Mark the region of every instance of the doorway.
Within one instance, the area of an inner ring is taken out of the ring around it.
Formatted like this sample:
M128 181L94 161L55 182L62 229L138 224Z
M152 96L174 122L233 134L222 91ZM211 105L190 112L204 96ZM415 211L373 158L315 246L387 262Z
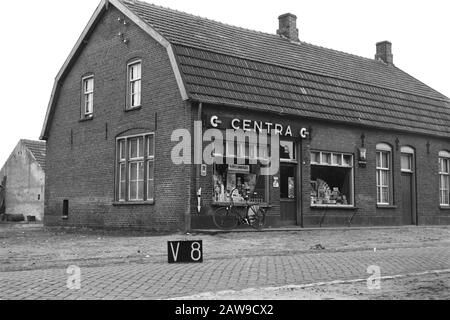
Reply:
M280 194L280 207L281 221L283 225L297 225L297 201L298 193L297 186L298 182L297 171L297 153L296 146L294 141L280 141Z
M296 165L292 164L280 163L280 205L281 219L283 222L283 224L296 224L297 211L296 208L297 197L296 174L297 169Z
M407 147L401 147L401 176L402 198L402 225L416 225L416 199L415 176L415 168L414 149Z

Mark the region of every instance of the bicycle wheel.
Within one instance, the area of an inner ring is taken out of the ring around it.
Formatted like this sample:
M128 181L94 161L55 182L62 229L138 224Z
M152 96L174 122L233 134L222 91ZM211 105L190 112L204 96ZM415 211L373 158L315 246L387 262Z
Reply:
M260 207L256 205L252 205L254 206L249 207L248 212L249 222L250 226L258 230L260 230L264 227L265 221L265 210Z
M214 213L213 219L216 226L220 229L228 230L232 229L236 227L238 223L238 220L235 213L234 214L233 208L226 207L222 207L215 210Z

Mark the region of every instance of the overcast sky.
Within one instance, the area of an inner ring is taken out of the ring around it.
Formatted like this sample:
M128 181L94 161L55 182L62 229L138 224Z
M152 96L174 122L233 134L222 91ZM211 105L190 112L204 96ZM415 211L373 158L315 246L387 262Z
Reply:
M394 62L397 66L450 98L450 82L446 79L450 74L450 43L449 39L450 23L450 0L411 1L401 0L380 0L374 1L352 0L273 0L269 1L219 0L147 0L156 4L246 28L275 34L278 24L278 15L288 12L298 15L299 40L371 58L375 55L375 43L386 39L393 43ZM2 1L0 60L1 79L0 166L4 163L19 139L39 139L54 79L59 70L98 4L100 0L22 0L18 1Z

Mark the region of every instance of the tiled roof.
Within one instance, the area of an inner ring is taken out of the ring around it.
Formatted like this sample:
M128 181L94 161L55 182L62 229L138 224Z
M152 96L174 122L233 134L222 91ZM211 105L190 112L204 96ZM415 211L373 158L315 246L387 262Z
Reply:
M365 58L305 43L295 43L274 34L263 33L232 26L181 12L141 2L123 2L127 7L169 41L174 48L190 99L217 104L232 105L292 114L304 117L353 123L450 137L450 100L446 97L396 67L377 60Z
M21 141L26 148L30 151L38 163L45 172L46 145L45 141L40 141L28 140L22 139Z

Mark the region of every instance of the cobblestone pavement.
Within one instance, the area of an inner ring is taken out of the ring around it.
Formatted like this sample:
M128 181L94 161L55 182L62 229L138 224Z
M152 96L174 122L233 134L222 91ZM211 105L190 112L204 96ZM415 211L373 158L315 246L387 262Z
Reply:
M81 268L81 290L70 290L66 287L68 276L64 267L17 271L0 272L0 299L162 299L179 297L204 292L227 290L241 290L247 288L278 286L292 284L303 284L327 281L368 278L367 269L372 264L380 267L382 276L395 275L432 270L450 269L450 252L447 242L438 245L409 248L393 248L389 249L334 252L289 253L244 257L231 257L210 259L206 256L203 264L167 264L162 257L155 256L144 262L134 262L127 264Z

